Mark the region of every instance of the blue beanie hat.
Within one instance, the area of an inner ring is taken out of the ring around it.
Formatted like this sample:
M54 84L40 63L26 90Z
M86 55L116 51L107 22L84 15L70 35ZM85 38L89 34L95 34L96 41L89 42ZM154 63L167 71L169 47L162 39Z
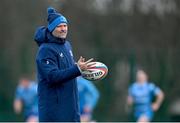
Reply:
M66 18L55 10L54 8L50 7L47 9L48 15L48 20L47 18L48 24L48 29L51 33L56 27L57 26L62 23L66 23L67 24L68 23Z

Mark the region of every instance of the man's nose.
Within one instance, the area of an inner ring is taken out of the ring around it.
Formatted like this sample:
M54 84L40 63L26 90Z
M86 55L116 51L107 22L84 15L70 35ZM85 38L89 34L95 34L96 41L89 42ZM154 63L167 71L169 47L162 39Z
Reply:
M63 32L65 31L65 28L61 28L60 31Z
M62 29L61 32L66 32L66 30Z

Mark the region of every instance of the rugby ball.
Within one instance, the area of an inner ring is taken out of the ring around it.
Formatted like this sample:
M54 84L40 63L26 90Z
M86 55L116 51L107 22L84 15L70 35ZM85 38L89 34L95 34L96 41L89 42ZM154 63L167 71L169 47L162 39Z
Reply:
M85 71L82 72L82 77L88 80L94 81L98 80L102 80L107 74L108 73L108 69L106 65L100 62L91 62L88 64L94 64L92 66Z

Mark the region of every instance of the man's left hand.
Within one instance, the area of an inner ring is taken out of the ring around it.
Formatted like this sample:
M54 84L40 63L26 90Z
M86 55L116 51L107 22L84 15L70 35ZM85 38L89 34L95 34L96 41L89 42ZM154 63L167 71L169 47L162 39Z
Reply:
M152 105L152 109L153 111L157 111L159 108L159 104L157 103L153 103Z

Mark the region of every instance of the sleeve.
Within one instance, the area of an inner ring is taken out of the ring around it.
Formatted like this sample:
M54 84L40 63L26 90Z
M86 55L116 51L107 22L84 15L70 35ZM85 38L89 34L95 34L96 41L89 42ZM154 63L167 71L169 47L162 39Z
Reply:
M131 97L133 96L132 87L131 85L128 89L128 96L132 96Z
M85 95L86 105L88 105L91 109L95 109L94 108L96 105L98 101L100 95L99 92L93 83L90 81L84 79L81 81L85 81L83 83L85 87L86 92Z
M62 83L72 79L82 74L80 72L77 65L75 64L72 66L66 69L59 69L58 67L58 63L56 55L56 51L55 53L52 49L46 47L41 49L40 50L38 54L36 62L37 62L37 66L39 74L40 74L47 80L49 84Z
M160 89L160 88L155 85L156 84L150 83L149 85L150 91L153 93L151 94L158 95L159 94L161 90Z
M22 100L22 97L21 88L18 86L15 93L15 100Z
M37 82L31 81L32 86L31 87L33 91L33 92L37 94L37 90L38 86Z

